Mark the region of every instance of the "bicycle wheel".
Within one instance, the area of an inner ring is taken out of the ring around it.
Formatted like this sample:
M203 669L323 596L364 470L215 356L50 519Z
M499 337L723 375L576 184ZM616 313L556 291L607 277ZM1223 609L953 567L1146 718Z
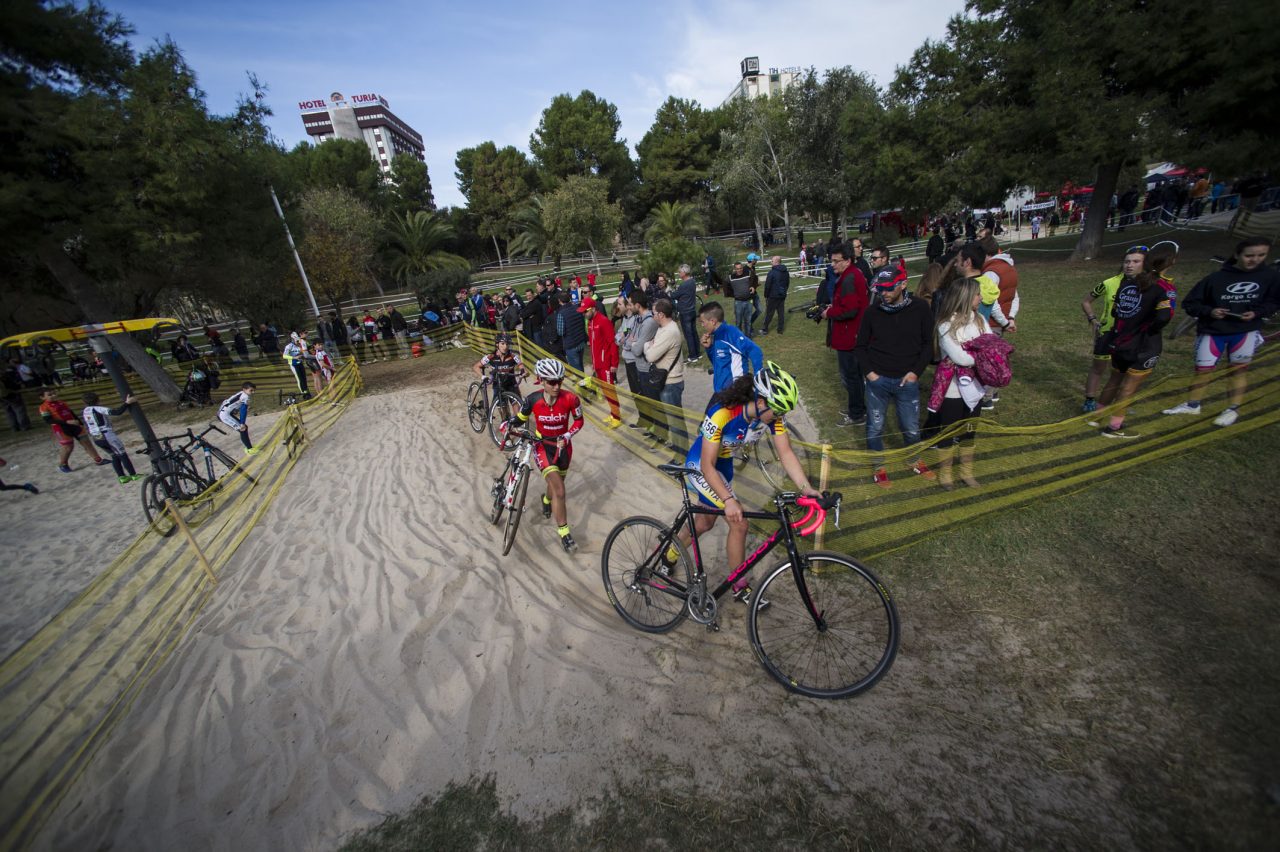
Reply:
M765 478L774 490L785 490L788 486L789 479L772 440L766 437L755 443L754 458ZM787 430L792 442L792 448L807 477L817 479L820 457L811 453L807 448L796 443L805 439L788 423Z
M767 672L789 690L813 698L848 698L869 689L888 671L897 653L900 636L898 614L890 594L871 571L847 556L830 552L814 552L805 556L800 588L788 560L773 570L756 591L748 619L748 636L755 654ZM807 593L822 620L816 626L802 597ZM769 602L762 610L761 601Z
M495 525L499 522L504 508L504 502L506 483L509 470L513 461L509 459L500 476L494 482L492 489L492 498L493 502L490 514L490 522Z
M691 580L691 559L685 547L671 535L667 527L653 518L637 516L622 521L611 531L604 545L601 561L602 576L608 598L621 617L634 628L651 633L664 633L676 627L687 615L686 600ZM674 565L664 566L660 552L673 545L680 556Z
M246 472L239 465L237 461L224 451L217 447L210 445L210 451L214 459L226 468L225 472L219 475L225 475L225 473L234 473L243 477L252 483L256 483L256 478Z
M162 536L170 536L177 526L166 509L166 499L173 499L178 505L179 512L188 523L195 521L204 507L193 509L183 504L194 499L206 489L206 482L183 471L149 475L143 484L142 497L144 512L152 529Z
M521 401L516 394L509 392L501 392L494 400L488 411L488 425L490 436L496 446L501 449L503 445L502 436L499 431L499 426L511 418L514 414L520 410Z
M472 429L478 433L484 431L486 414L482 384L478 382L472 382L468 390L467 407L468 418Z
M530 470L526 467L521 467L516 474L517 480L512 488L513 494L511 505L507 508L508 512L503 544L503 556L507 555L512 548L517 530L523 514L527 488L530 476Z

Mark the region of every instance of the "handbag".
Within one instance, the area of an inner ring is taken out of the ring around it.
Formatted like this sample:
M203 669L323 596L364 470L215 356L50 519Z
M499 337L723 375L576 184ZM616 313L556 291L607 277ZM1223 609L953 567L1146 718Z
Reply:
M680 357L681 351L678 345L674 351L674 356L667 368L661 368L652 363L650 369L644 375L642 382L645 390L654 394L660 393L665 387L670 370L675 366L676 359Z

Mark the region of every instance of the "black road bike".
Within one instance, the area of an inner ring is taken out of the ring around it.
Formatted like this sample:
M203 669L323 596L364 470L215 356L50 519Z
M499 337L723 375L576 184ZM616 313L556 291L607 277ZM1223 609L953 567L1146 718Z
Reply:
M144 480L141 495L145 515L152 528L162 536L170 536L177 526L167 511L167 500L173 499L188 522L196 521L201 513L208 510L209 505L192 505L192 501L229 472L245 477L250 482L256 482L255 478L242 469L231 456L204 438L211 432L226 433L214 423L197 435L189 428L185 434L158 438L160 446L159 455L153 459L154 472ZM205 464L203 473L194 456L198 450ZM175 445L179 440L186 443Z
M779 527L717 586L709 590L693 516L724 515L723 511L692 503L687 489L682 488L683 507L670 525L642 515L625 519L610 532L603 549L601 565L606 594L618 613L630 625L647 633L667 633L687 617L718 631L718 600L780 543L785 546L785 559L768 570L751 596L747 625L748 637L756 657L768 673L790 691L814 698L849 698L870 688L886 674L895 658L901 636L898 615L892 595L870 570L846 555L826 551L800 552L799 539L820 529L828 510L835 508L837 527L841 494L828 494L819 499L788 492L776 494L773 512L743 512L747 519L774 521ZM658 465L659 470L679 481L695 471L679 465ZM692 555L676 536L687 526L690 532ZM791 518L796 506L807 511L798 521Z
M491 491L493 502L490 514L490 522L496 525L505 511L507 515L503 541L503 555L507 555L510 551L525 508L525 502L528 483L533 471L532 457L535 444L539 439L526 429L510 429L502 449L510 451L503 472L494 482Z
M493 377L491 373L479 381L472 382L468 389L467 410L469 423L476 433L484 432L487 424L490 436L496 446L502 447L503 441L498 427L509 420L520 409L522 401L516 393L509 391L496 392L490 399L490 390L493 386Z

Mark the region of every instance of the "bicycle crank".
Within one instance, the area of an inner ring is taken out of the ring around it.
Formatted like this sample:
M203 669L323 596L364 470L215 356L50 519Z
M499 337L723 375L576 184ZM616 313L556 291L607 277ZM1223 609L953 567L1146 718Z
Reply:
M710 629L718 629L716 618L718 605L715 597L707 592L704 580L695 581L688 594L687 603L689 615L694 621L706 625Z

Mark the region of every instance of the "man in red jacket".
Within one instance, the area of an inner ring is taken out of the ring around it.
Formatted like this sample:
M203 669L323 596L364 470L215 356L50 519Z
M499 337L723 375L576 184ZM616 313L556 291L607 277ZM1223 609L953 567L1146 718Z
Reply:
M611 415L604 425L610 429L621 425L619 402L614 388L619 361L619 350L615 337L615 330L613 324L604 313L600 311L594 299L587 296L582 302L578 310L586 315L588 337L595 379L609 404Z
M827 345L836 351L839 374L848 395L848 406L839 425L844 426L866 424L866 412L864 379L854 354L862 317L869 304L868 288L865 277L853 262L853 252L846 243L835 243L828 248L829 258L837 277L832 289L832 302L822 314L828 320Z

